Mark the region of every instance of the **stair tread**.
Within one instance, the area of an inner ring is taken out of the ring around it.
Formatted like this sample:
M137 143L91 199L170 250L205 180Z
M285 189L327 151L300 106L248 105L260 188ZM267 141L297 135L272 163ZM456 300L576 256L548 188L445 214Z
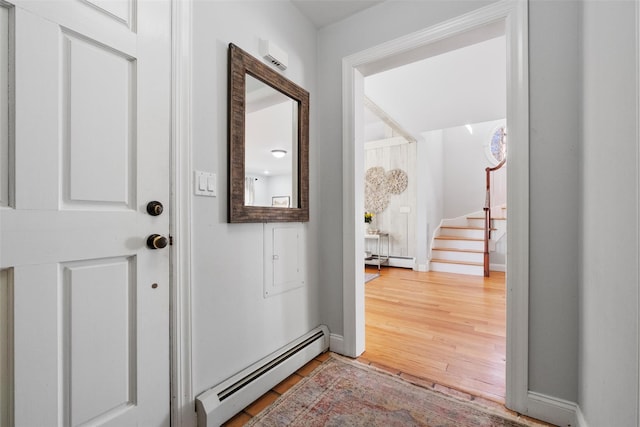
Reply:
M478 220L483 220L485 219L484 216L468 216L467 219ZM492 217L491 220L507 220L507 217Z
M473 241L484 241L484 239L472 238L456 236L446 235L439 235L441 236L436 236L435 239L448 240L454 240Z
M470 253L477 253L481 254L485 251L479 250L468 249L450 248L445 248L435 247L431 250L438 251L461 252Z
M439 228L457 229L461 229L480 230L484 230L484 227L480 227L462 226L457 226L453 225L447 226L448 225L444 225Z
M463 261L448 260L438 259L431 259L431 262L435 262L449 264L467 265L474 266L478 266L482 267L485 265L482 263L471 262Z

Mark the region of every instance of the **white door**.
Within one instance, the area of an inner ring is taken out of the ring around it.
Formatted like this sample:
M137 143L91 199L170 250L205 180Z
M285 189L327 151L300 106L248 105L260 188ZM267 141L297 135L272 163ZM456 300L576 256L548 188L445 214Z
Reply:
M169 425L169 249L147 249L147 236L157 234L168 237L169 223L168 210L156 217L146 212L147 202L155 200L169 206L170 60L170 4L168 0L38 0L0 1L0 58L5 58L9 71L0 74L9 84L1 86L8 106L8 119L0 121L3 160L0 164L1 207L0 219L0 338L4 338L0 351L1 388L0 425L23 426L129 425L150 426Z

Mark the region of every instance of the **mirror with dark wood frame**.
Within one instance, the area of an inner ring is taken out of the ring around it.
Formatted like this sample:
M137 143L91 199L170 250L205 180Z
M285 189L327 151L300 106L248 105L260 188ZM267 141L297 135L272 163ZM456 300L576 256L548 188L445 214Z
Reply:
M309 220L308 191L309 122L309 92L286 78L270 67L233 44L229 44L228 143L228 223L266 222L305 222Z

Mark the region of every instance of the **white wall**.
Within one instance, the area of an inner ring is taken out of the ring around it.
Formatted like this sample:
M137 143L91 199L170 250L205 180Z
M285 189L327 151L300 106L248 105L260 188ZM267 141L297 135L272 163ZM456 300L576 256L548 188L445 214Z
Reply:
M485 168L494 166L487 158L485 154L485 145L491 138L493 131L499 126L505 126L505 119L472 124L473 135L464 126L460 126L443 130L444 165L443 170L443 197L444 203L443 212L445 218L453 218L482 210L485 202ZM507 165L499 170L492 173L492 180L499 183L503 183ZM506 200L505 193L506 188L496 188L495 196L492 206L501 200Z
M638 58L636 9L637 1L583 2L583 48L582 173L582 214L581 310L579 403L588 426L639 426L638 407L640 399L638 391L638 197L638 115L637 104L638 78L636 66Z
M386 172L396 169L404 170L408 178L407 188L400 194L390 194L388 207L383 211L375 214L372 223L374 228L389 233L390 255L404 257L415 257L416 253L416 216L417 210L416 169L417 164L416 153L416 143L409 143L403 138L394 138L386 140L374 141L365 144L365 171L372 167L383 167ZM365 249L375 252L373 244L370 242L365 244ZM409 210L405 213L401 212L401 207Z
M287 196L291 197L292 187L291 176L289 175L265 176L256 174L257 175L248 175L246 176L254 179L254 188L255 196L253 206L272 206L272 196Z
M427 232L427 240L423 244L430 246L432 241L433 235L443 218L445 218L444 213L445 196L444 191L444 153L443 130L436 130L428 132L422 134L425 148L418 151L420 164L425 166L420 168L425 176L424 204L426 208Z
M315 113L317 109L316 78L316 30L290 2L236 1L195 1L193 5L193 146L192 159L194 169L218 173L218 198L194 197L192 203L192 226L193 386L195 395L213 386L311 329L320 323L318 292L318 242L317 233L318 209L317 162L315 130ZM269 39L289 54L289 66L284 75L311 92L310 151L310 222L300 226L306 229L308 253L306 286L264 299L263 294L263 224L227 224L227 45L231 42L259 58L259 38Z
M292 183L290 175L279 175L277 176L271 176L269 179L269 190L271 197L278 196L292 196ZM271 204L271 200L268 202Z
M530 300L529 315L530 327L529 382L531 390L571 401L577 400L578 272L577 219L578 169L578 74L578 3L533 1L529 5L530 68L530 118L531 122L530 183L531 210L530 215ZM320 256L323 267L320 271L322 318L334 333L343 334L342 297L342 133L341 61L344 57L384 42L419 30L488 4L480 1L430 2L393 1L376 6L335 25L324 28L319 34L319 87L318 138L326 149L317 154L323 174L319 177L321 213L320 225L324 232L319 236Z

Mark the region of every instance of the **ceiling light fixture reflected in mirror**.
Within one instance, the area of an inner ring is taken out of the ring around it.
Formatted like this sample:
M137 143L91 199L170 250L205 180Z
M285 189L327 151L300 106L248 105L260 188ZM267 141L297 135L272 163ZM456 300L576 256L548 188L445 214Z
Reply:
M287 151L282 149L275 149L270 151L275 158L280 158L284 157L287 153Z

